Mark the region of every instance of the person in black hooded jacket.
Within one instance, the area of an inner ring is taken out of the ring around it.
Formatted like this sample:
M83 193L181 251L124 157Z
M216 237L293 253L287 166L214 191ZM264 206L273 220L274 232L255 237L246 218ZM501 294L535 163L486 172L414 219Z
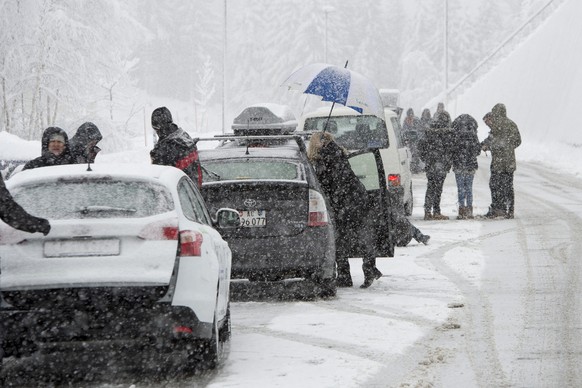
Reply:
M474 175L478 167L477 157L481 151L481 145L477 135L477 131L478 125L476 120L471 116L467 114L462 114L455 119L452 124L454 142L452 151L453 163L453 170L456 180L459 206L458 211L458 219L473 218L473 192L472 188Z
M33 216L26 212L14 199L6 187L1 173L0 176L0 219L12 227L27 232L32 233L39 232L47 235L51 228L49 221L43 218Z
M30 161L24 165L23 170L42 167L72 164L74 161L70 151L68 137L65 131L58 127L47 127L43 133L41 143L41 156Z
M74 163L94 163L96 156L101 149L97 146L98 142L102 140L102 136L97 126L91 122L85 122L78 128L76 133L70 140L69 142L71 153L74 159Z
M165 107L159 107L152 112L151 123L158 136L158 141L150 153L151 159L153 164L173 166L182 170L201 188L202 182L202 172L199 161L196 143L185 131L173 123L171 112Z
M333 211L335 228L337 276L336 283L338 287L349 287L353 286L348 257L351 248L355 246L360 247L364 250L362 269L364 273L365 280L360 288L367 288L383 274L377 269L374 242L375 231L370 222L375 215L375 209L370 208L367 190L352 170L347 157L346 151L335 142L332 135L327 132L314 132L311 137L307 154L315 169L317 177Z
M0 219L12 227L30 233L40 232L46 236L50 232L51 228L49 221L43 218L36 217L26 212L14 199L6 187L2 174L0 174ZM2 363L2 359L4 356L4 350L3 348L5 335L5 331L1 321L0 323L0 363Z
M420 158L425 164L425 171L427 179L427 186L424 205L425 214L424 220L448 220L448 216L441 214L441 210L440 205L444 182L447 174L451 168L452 164L452 157L451 153L452 147L452 133L450 117L446 111L436 113L436 118L432 120L430 128L426 131L425 136L419 143Z

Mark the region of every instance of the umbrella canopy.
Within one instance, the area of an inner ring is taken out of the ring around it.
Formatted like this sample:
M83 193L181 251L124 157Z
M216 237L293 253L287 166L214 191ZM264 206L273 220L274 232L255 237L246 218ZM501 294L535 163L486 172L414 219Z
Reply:
M384 119L383 105L378 91L370 80L358 73L348 69L328 64L318 63L304 66L289 76L282 86L286 86L290 89L298 90L304 93L319 96L324 101L341 104L351 108L362 114L371 114Z

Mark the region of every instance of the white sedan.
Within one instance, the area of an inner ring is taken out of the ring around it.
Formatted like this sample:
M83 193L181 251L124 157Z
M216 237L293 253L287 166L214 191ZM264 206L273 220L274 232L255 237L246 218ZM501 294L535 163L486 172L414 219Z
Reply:
M212 368L223 360L225 343L230 337L229 284L231 269L231 250L215 228L239 227L239 213L231 209L221 209L211 217L196 187L181 170L166 166L122 164L96 164L47 167L23 171L6 182L15 199L31 214L49 219L52 227L49 235L29 234L13 229L0 221L0 322L4 327L4 356L16 356L51 350L61 344L129 344L153 344L155 352L183 350L192 362Z

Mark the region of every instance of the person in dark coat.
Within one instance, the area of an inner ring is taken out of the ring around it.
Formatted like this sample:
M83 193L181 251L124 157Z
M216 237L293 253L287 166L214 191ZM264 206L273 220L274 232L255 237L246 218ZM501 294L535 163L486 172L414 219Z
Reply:
M2 174L0 174L0 219L7 224L16 229L31 233L39 232L46 236L50 232L51 228L49 221L43 218L36 217L26 212L14 199L6 187ZM0 364L4 356L4 346L5 331L1 321L0 324Z
M425 171L427 179L427 187L424 206L425 213L424 220L447 220L449 217L442 214L440 204L443 187L446 176L452 165L451 144L452 146L452 133L450 117L447 112L439 112L431 123L431 127L427 130L424 138L419 144L420 159L425 163Z
M492 158L490 167L491 173L489 184L491 193L492 202L488 212L485 216L489 218L493 218L503 216L507 218L514 218L514 206L515 202L514 193L513 178L516 167L515 150L521 143L521 138L519 130L515 122L508 118L505 105L501 103L495 105L492 109L483 119L485 123L489 126L491 130L487 138L481 143L483 151L491 151Z
M50 166L65 165L74 163L73 157L70 152L68 136L64 130L58 127L47 127L43 133L41 143L41 156L30 161L24 165L23 170Z
M422 129L422 133L418 140L420 140L424 137L424 133L430 128L430 125L432 121L432 116L430 110L426 107L422 112L420 119L420 124Z
M0 219L12 227L27 232L32 233L39 232L47 235L51 228L49 221L45 219L33 216L26 212L14 199L6 187L2 174L0 174Z
M471 116L467 114L462 114L455 119L452 124L454 139L452 154L453 162L453 171L455 175L457 187L459 208L458 209L458 219L473 219L473 190L472 190L474 175L478 167L477 157L481 151L481 146L477 134L478 125L476 120Z
M69 143L71 152L75 163L94 163L96 156L101 149L96 145L102 140L102 136L97 126L91 122L84 122L77 130L74 136L71 138Z
M159 107L153 111L151 119L152 127L156 132L159 139L150 153L152 164L173 166L183 170L200 188L202 184L202 171L200 166L196 143L185 131L174 124L170 111L165 107Z
M413 174L422 171L420 157L419 159L418 142L421 136L422 128L421 121L414 113L414 109L410 108L407 111L406 116L403 122L402 133L405 145L410 149L411 155L411 162L410 167Z
M351 247L358 246L365 251L362 264L365 280L360 288L366 288L383 275L376 267L375 246L374 238L375 231L371 221L375 215L369 203L367 190L352 170L347 157L347 151L337 144L329 132L314 132L310 140L308 151L308 157L314 166L318 179L332 209L334 216L336 243L336 259L338 275L336 281L338 287L352 287L352 281L348 256Z

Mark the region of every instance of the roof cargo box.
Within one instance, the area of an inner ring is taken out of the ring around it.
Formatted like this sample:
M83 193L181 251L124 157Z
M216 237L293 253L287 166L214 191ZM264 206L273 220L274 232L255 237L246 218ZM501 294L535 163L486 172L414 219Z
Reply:
M297 121L291 109L286 105L282 105L271 103L254 104L246 108L235 118L232 127L235 135L257 136L270 135L283 135L292 133L297 128Z

